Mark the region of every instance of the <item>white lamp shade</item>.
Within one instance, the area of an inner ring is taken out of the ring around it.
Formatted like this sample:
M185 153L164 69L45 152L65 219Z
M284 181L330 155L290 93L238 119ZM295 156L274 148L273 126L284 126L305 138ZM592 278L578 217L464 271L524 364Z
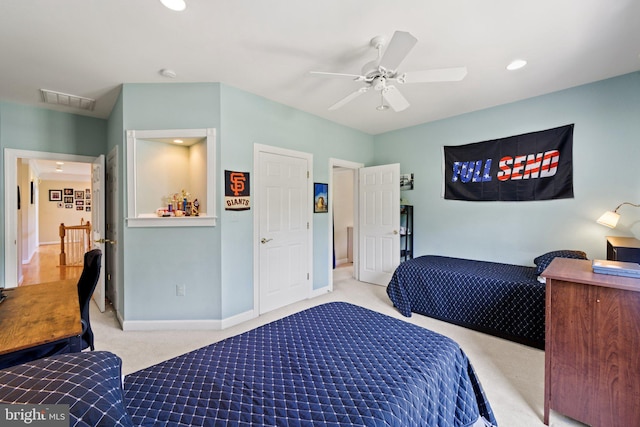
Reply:
M617 224L620 217L620 215L616 213L611 211L608 211L603 214L600 217L596 222L600 224L610 228L615 228Z

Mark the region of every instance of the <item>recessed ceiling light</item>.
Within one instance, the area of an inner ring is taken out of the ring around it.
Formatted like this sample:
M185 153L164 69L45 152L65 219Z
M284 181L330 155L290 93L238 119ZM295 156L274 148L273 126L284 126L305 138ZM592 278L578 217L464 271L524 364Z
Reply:
M60 161L58 161L57 160L56 165L64 165L64 162Z
M186 4L184 0L160 0L162 4L166 7L171 10L178 11L184 11L186 8Z
M184 141L180 139L175 139L173 142L177 144L183 144Z
M506 68L511 71L517 70L523 68L527 63L527 61L522 59L516 59L509 63Z

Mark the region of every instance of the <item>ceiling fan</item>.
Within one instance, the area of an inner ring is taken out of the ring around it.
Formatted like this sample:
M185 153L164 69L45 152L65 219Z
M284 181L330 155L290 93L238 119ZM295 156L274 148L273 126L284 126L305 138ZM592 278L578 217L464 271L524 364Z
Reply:
M387 39L383 36L378 36L371 39L370 44L377 49L378 55L376 59L365 64L362 69L362 74L353 74L313 71L309 72L314 75L333 77L344 77L351 78L355 81L364 83L364 85L329 107L329 110L336 110L356 98L372 89L381 93L381 105L376 108L383 111L389 106L396 112L405 110L410 104L395 86L389 83L394 81L398 84L436 82L461 81L467 74L467 67L444 68L402 73L397 70L401 63L417 43L417 39L408 32L400 31L395 32L383 54L382 52ZM383 103L387 102L388 106Z

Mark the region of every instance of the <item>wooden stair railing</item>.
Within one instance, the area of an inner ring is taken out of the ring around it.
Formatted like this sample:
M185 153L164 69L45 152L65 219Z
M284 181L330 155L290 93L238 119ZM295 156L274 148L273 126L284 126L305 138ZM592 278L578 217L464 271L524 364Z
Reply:
M91 224L88 220L85 224L81 219L81 225L66 226L62 222L59 227L60 243L60 266L83 266L84 253L90 250L91 246L90 233L91 235Z

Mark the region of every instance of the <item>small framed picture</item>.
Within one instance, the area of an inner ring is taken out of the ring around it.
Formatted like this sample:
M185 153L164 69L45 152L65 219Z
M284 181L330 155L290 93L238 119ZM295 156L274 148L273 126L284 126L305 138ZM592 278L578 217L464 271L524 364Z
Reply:
M90 199L91 197L91 190L87 188L86 190L85 188L85 197L86 199Z
M91 212L91 208L92 207L88 206L86 208L85 206L85 211L87 212Z
M73 196L74 192L73 188L64 188L64 195L67 196Z
M62 201L62 190L49 190L49 201Z
M91 202L92 204L91 200L87 199L86 201L85 199L85 206L91 206Z
M64 205L65 209L73 209L74 205L71 203L67 204Z
M400 177L400 189L401 191L412 190L414 186L414 174L412 173L410 174L401 174Z
M314 213L328 213L328 184L322 183L314 183Z
M74 194L75 199L84 199L84 191L80 190L76 190Z
M65 204L72 203L73 203L74 200L73 196L66 196L65 194L64 198L64 202Z
M75 200L75 205L78 206L84 206L84 200Z
M79 211L80 211L84 210L84 206L76 206L76 210Z
M63 202L58 202L57 204L57 208L63 208L64 205Z

